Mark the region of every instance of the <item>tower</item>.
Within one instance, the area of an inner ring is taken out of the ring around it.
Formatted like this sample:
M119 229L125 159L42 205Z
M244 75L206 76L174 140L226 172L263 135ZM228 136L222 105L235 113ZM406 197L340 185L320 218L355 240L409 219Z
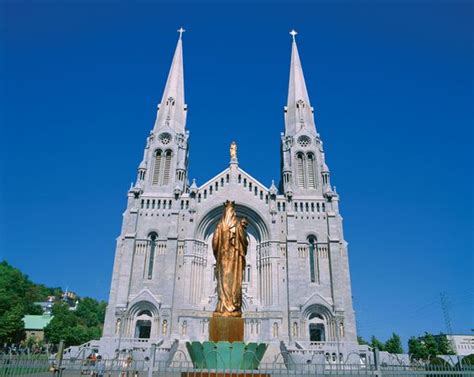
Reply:
M342 218L339 212L339 195L332 189L322 141L316 127L314 116L314 109L311 105L295 38L297 33L293 29L289 84L287 104L284 109L285 119L285 131L281 136L281 181L280 186L287 203L286 219L287 223L286 245L288 254L296 258L289 258L288 270L289 278L289 297L290 339L297 340L308 339L312 341L338 341L351 343L356 341L355 321L352 302L347 245L343 235ZM302 310L302 302L314 302ZM302 326L303 334L298 330Z
M125 345L129 348L137 343L131 339L156 339L162 336L169 336L168 326L171 325L171 305L173 298L174 267L176 263L176 252L178 245L178 217L177 198L187 190L188 148L189 133L186 129L187 104L185 105L182 36L185 29L181 29L168 77L158 109L155 124L147 138L142 161L139 163L136 184L128 191L128 200L120 236L117 240L117 244L109 302L107 309L103 335L107 349L119 349Z
M137 188L146 193L165 194L172 192L177 195L185 191L186 187L188 156L188 134L186 127L187 104L185 104L184 89L182 34L184 30L180 28L180 34L161 101L158 108L155 124L148 138L143 159L138 169Z
M317 130L293 31L288 99L285 109L285 126L281 138L281 181L278 189L273 182L267 187L239 166L235 143L231 148L229 165L211 179L199 185L195 180L188 184L188 133L186 129L187 107L185 103L182 36L181 30L154 126L147 139L136 182L129 191L122 227L117 243L110 294L101 346L110 355L127 350L141 351L155 342L167 346L174 340L207 340L209 321L217 300L214 271L215 264L210 241L226 200L234 201L237 215L248 219L249 244L243 280L243 316L245 323L245 340L270 343L269 357L278 354L281 340L290 352L293 346L310 349L315 345L335 354L347 354L357 347L348 262L347 245L343 235L342 218L339 212L339 196L332 188L321 140Z
M322 196L326 194L331 195L331 186L329 180L329 170L326 164L321 140L316 128L314 117L314 109L311 105L305 82L302 66L296 42L296 32L292 30L292 45L288 94L287 104L284 108L285 120L285 131L281 136L281 148L282 174L280 186L288 197L295 195L317 195Z

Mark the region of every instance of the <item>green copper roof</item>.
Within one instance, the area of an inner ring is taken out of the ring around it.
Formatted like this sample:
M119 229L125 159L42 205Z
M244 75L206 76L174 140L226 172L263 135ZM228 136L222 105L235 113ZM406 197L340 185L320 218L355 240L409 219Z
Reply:
M48 315L26 315L23 317L23 321L25 325L25 329L30 330L41 330L45 328L49 323L53 317L54 316Z

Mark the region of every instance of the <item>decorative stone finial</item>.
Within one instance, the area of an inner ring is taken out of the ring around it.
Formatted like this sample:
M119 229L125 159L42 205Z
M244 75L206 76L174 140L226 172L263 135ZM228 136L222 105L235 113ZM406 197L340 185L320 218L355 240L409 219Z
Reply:
M197 187L196 181L197 180L193 179L190 188L189 188L191 193L196 194L198 190L198 185Z
M182 34L187 30L183 29L183 27L179 27L181 28L176 31L179 33L179 40L183 39L182 38Z
M274 196L276 195L278 191L276 186L275 185L274 181L273 179L270 187L269 190L270 195Z

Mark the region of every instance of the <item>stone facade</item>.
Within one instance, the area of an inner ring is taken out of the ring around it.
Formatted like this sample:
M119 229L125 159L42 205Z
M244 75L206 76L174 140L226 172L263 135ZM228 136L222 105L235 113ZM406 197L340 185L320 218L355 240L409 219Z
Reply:
M184 98L182 42L180 37L176 50L154 127L147 139L143 159L139 166L136 184L130 189L121 232L117 242L109 302L101 343L112 352L125 344L136 347L162 340L169 343L174 340L207 340L209 320L216 305L216 283L214 277L214 260L210 241L215 227L222 213L224 200L235 201L237 215L249 218L248 234L250 239L243 285L243 316L245 320L245 341L294 344L355 343L356 339L355 319L352 304L347 245L343 235L342 218L339 212L339 196L332 188L322 142L316 128L296 44L293 37L288 103L285 109L285 132L281 134L281 184L267 187L240 167L237 158L231 158L227 168L203 184L188 183L188 145L189 133L186 129L187 110Z

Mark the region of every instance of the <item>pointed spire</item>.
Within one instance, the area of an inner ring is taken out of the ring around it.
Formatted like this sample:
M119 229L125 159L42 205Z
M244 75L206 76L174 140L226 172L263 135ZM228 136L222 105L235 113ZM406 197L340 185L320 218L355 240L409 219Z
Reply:
M306 86L302 67L295 38L298 33L294 29L289 33L292 37L292 47L290 73L288 97L288 100L286 108L286 133L292 135L296 133L302 128L307 128L308 130L315 131L314 120L311 106Z
M185 103L184 92L184 77L183 62L182 39L182 35L185 31L182 27L178 30L179 37L171 66L162 98L159 108L157 119L155 123L155 130L164 127L169 127L180 133L184 133L186 118L186 111L187 107Z

